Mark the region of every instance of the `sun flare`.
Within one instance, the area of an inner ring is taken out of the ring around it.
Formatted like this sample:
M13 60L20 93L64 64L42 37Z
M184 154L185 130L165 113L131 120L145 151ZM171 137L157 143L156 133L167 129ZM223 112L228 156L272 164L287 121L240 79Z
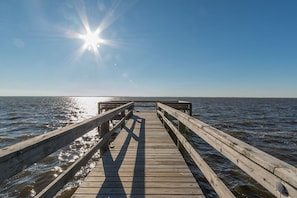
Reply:
M102 61L101 52L104 46L110 46L114 47L119 45L115 40L105 38L104 33L118 17L114 14L116 11L117 5L116 7L112 6L110 9L106 10L106 15L102 17L102 20L96 22L98 26L93 26L94 22L91 27L87 15L87 11L82 0L81 3L76 4L78 14L78 18L74 17L74 19L77 19L78 25L82 25L80 27L78 26L77 30L67 29L65 33L67 37L80 40L82 43L79 49L77 49L74 55L74 59L77 60L83 55L88 52L94 55L97 62Z
M70 36L74 38L80 39L83 43L78 52L77 53L77 57L79 57L87 51L93 52L96 58L96 60L100 60L101 57L100 56L99 48L103 45L108 45L109 43L109 41L101 37L101 30L99 26L95 31L92 31L87 22L84 25L84 30L79 33L77 32L73 32L69 33Z
M90 52L91 50L95 53L97 52L99 47L100 47L101 40L100 36L100 32L97 30L93 32L91 30L87 30L86 34L82 35L81 34L81 38L84 42L84 46L83 47L84 49L88 49Z

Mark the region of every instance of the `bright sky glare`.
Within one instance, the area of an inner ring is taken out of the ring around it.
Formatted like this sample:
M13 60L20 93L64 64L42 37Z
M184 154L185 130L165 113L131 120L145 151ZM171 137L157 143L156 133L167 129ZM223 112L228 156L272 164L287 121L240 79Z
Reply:
M236 97L297 97L297 0L251 0L247 1L229 0L220 1L212 0L164 0L160 1L130 0L112 1L106 0L78 1L64 0L60 1L44 0L1 0L0 5L1 44L0 49L0 96L150 96Z

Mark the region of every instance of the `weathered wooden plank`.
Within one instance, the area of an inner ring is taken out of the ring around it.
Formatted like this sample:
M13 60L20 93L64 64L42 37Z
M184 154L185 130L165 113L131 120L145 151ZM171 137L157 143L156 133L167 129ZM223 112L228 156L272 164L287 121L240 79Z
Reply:
M132 185L139 188L139 187L158 188L177 188L175 187L182 188L197 188L197 187L196 183L192 182L177 182L176 180L176 184L173 185L174 182L164 182L146 181L136 182L118 181L109 181L93 182L85 181L87 182L83 182L80 186L80 188L96 188L100 189L104 184L104 187L109 188L127 187L131 187Z
M115 188L111 187L113 188L100 188L98 193L98 188L79 188L76 193L77 194L81 194L79 193L86 194L98 194L99 196L106 195L124 195L127 193L133 192L133 195L160 195L164 194L169 195L192 195L190 194L199 195L203 195L202 191L198 188L177 188L179 187L171 188L157 188L151 187L153 188L148 187L144 188L142 187L138 188L130 187L125 188L121 187L119 188Z
M174 167L171 165L147 165L145 166L147 170L154 169L160 169L162 172L162 169L171 169L169 168L180 170L178 169L183 169L185 167L183 163L182 165L174 165ZM124 167L128 169L131 168L129 169L137 170L138 167L142 168L142 166L139 166L135 167L135 165L131 164L129 165L122 166L117 168L122 169L120 168ZM108 169L110 168L114 168L114 165L110 165L106 164L105 163L104 168ZM95 167L93 170L94 170L97 168Z
M155 172L130 171L122 171L118 172L112 171L93 171L88 175L91 176L110 176L108 177L117 176L134 176L136 172L140 175L140 174L144 177L152 177L165 176L170 177L187 176L192 176L192 173L186 172L172 172L174 171L168 172Z
M183 169L184 165L179 166L163 165L162 166L156 165L149 165L145 168L145 172L154 172L159 173L176 172L185 173L183 172L190 173L192 172L188 169ZM116 167L114 166L106 166L102 167L99 165L100 166L96 166L92 171L97 171L101 172L108 171L116 171L121 172L121 171L125 172L143 170L143 166L133 166L135 165L127 166ZM135 169L131 169L132 166ZM158 168L159 167L161 168Z
M151 182L160 182L158 181L165 182L170 182L174 184L182 182L190 182L195 183L197 184L195 180L193 177L185 176L160 176L162 177L156 176L148 176L144 178L143 176L137 176L137 175L133 177L128 176L114 177L96 176L87 176L84 181L91 181L95 182L102 181L125 181L144 182L142 181ZM198 185L197 186L197 188L199 188ZM173 182L174 181L176 182Z
M161 194L163 195L145 195L146 198L158 198L162 197L163 198L203 198L206 196L202 195L167 195ZM120 198L125 198L129 197L138 198L142 198L145 196L141 195L136 195L126 194L124 195L118 195L115 197ZM91 195L90 193L89 195L79 194L78 196L74 195L73 198L85 198L83 197L91 198L95 198L100 197L95 194Z

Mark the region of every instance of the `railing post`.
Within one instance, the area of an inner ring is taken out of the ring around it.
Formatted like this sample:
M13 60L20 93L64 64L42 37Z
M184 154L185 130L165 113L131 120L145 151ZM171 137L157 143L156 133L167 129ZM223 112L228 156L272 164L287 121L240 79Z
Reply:
M192 103L189 103L189 115L192 116Z
M127 110L125 110L121 112L121 119L125 117L126 113L124 112ZM121 128L124 128L125 126L125 121L121 124Z
M99 138L103 138L103 136L109 132L109 121L103 123L99 126L98 127ZM107 141L107 143L103 146L101 147L100 152L101 157L108 148L109 141ZM103 104L102 107L99 102L98 107L98 114L100 114L104 112L102 108Z
M109 121L106 122L101 124L100 126L99 137L102 138L103 138L103 136L109 132ZM100 150L100 155L103 155L104 153L108 148L109 141L107 141L103 147L102 145L102 148Z
M168 113L167 112L163 110L164 117L167 118L168 118ZM164 126L165 126L166 122L164 120L162 121Z
M182 122L178 121L178 130L182 133L184 133L186 131L186 127L185 126Z
M131 118L133 116L134 104L133 102L133 105L130 105L132 106L127 109L128 114L129 114L127 118Z
M182 122L178 121L178 130L182 135L185 131L185 126ZM176 143L178 148L180 148L181 144L180 145L180 141L178 137L176 137Z

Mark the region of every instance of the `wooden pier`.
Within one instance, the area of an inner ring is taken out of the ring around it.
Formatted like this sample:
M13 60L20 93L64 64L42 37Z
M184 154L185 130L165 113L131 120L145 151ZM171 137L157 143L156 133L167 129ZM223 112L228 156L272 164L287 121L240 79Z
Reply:
M112 144L110 149L106 151L94 169L85 179L85 180L76 191L73 197L205 197L175 144L159 120L155 111L144 111L142 112L136 112L126 124Z
M77 197L204 197L203 193L188 167L179 150L180 147L187 153L203 174L219 197L235 197L220 178L182 134L186 131L194 133L232 162L258 183L268 190L274 197L291 198L297 197L297 168L278 159L217 129L192 117L191 116L192 104L184 101L119 101L99 103L99 114L82 122L65 127L30 139L5 148L0 149L0 169L5 170L0 173L0 182L15 175L30 166L73 141L93 129L97 127L100 139L86 154L82 156L65 170L40 192L35 197L53 197L68 181L72 180L78 170L89 161L96 152L100 151L101 158L97 160L97 165L88 175L72 196ZM141 105L136 109L135 103L147 103L151 105ZM111 137L120 131L114 140ZM150 110L145 109L148 106Z

